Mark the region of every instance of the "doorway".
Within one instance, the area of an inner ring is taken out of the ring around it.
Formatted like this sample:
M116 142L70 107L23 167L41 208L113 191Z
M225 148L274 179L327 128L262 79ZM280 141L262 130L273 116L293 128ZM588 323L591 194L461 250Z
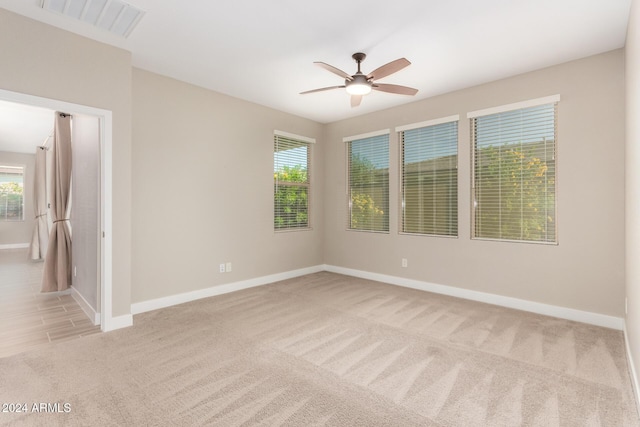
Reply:
M99 300L99 316L100 330L105 331L115 329L112 312L112 195L112 111L72 103L3 90L0 89L0 100L43 108L97 119L99 136L99 157L100 179L98 200L99 204L99 219L98 223L99 235L97 241L99 291L97 295Z

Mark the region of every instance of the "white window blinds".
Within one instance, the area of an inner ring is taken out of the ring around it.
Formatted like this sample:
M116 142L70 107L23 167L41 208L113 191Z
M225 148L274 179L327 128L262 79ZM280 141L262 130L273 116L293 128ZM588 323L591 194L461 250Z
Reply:
M309 229L310 165L310 143L287 136L276 134L274 138L274 230Z
M458 191L457 162L458 120L452 121L400 131L401 151L401 187L402 219L401 232L432 235L457 236L458 232Z
M383 134L365 137L358 139L347 140L348 184L348 196L349 206L348 229L366 231L389 232L389 137L388 132Z
M24 167L20 166L6 166L0 165L0 221L20 221L24 220Z
M479 238L535 242L556 242L556 116L557 102L473 117L471 121L473 152L472 194L474 198L473 217L473 238Z

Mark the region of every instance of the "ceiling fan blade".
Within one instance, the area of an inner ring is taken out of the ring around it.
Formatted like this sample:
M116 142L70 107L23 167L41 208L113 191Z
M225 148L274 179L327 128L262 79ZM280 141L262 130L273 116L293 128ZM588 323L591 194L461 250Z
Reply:
M360 105L362 100L362 95L352 95L351 98L351 107L356 107Z
M316 64L321 67L345 79L350 81L353 80L352 76L341 70L337 68L323 62L314 62L314 64Z
M411 96L415 95L419 90L414 88L398 85L392 84L384 84L378 83L380 84L373 84L372 89L379 91L397 94L407 95L411 95Z
M300 93L301 94L306 94L318 92L335 89L341 88L345 88L345 85L340 85L342 86L335 86L320 88L312 90L305 91Z
M396 72L406 67L412 63L405 58L401 58L390 62L376 69L367 75L367 79L371 79L375 80L383 78Z

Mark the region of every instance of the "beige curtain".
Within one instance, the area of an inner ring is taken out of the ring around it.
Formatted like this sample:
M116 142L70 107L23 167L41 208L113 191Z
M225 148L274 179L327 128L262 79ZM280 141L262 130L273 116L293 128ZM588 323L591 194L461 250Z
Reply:
M43 260L47 251L49 232L47 213L46 180L46 148L42 147L37 147L35 155L35 163L34 196L34 207L35 223L30 246L30 258L33 260Z
M49 245L45 260L42 288L42 292L62 291L69 288L71 284L71 237L67 213L70 200L71 182L71 116L56 111L55 120L54 135L51 150L51 155L53 159L53 164L50 181L51 188L50 193L50 208L53 224L49 238Z

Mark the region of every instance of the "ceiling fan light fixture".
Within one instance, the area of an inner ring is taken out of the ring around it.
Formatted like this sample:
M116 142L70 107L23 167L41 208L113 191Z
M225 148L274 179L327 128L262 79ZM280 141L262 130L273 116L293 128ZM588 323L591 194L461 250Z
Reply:
M372 89L371 85L367 83L366 83L353 82L347 85L346 86L346 91L351 95L366 95L370 93Z
M372 89L372 83L368 80L366 76L359 72L351 77L351 80L345 80L345 85L347 93L351 95L366 95L370 93Z

